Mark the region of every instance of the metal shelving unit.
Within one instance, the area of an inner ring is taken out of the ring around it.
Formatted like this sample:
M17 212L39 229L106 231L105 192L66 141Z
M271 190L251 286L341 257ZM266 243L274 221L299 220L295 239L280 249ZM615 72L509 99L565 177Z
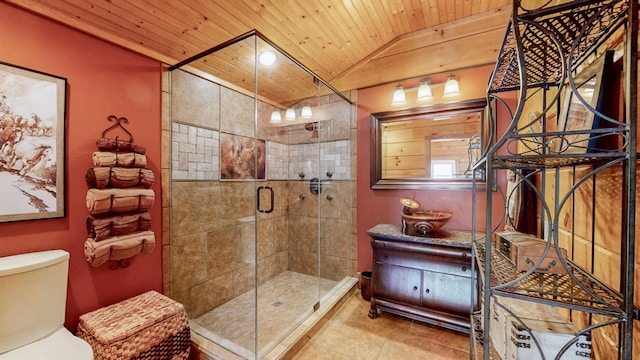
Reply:
M569 310L601 315L610 320L581 329L581 335L603 326L616 326L619 330L619 359L632 359L633 320L638 318L639 310L633 306L635 240L636 152L638 1L607 0L541 1L514 0L512 16L488 88L488 97L492 116L496 115L496 104L506 106L513 120L499 138L491 136L485 154L473 169L486 174L487 183L495 184L497 170L511 170L520 176L520 183L532 186L540 204L540 234L548 240L543 257L555 250L566 273L546 273L535 271L541 260L530 271L522 272L496 250L491 241L496 230L496 222L491 211L487 212L485 236L474 240L474 254L482 282L482 311L472 314L473 358L501 359L492 344L489 328L491 312L491 299L501 297L541 303ZM560 196L557 189L545 189L547 172L555 172L557 178L560 168L590 166L589 173L569 190L569 195L585 181L614 166L622 166L622 214L628 215L622 220L621 273L620 291L612 288L570 259L563 258L558 248L558 214L567 199ZM609 42L615 38L624 38L624 73L625 119L613 119L587 103L578 92L576 74L616 45ZM592 129L565 131L546 123L548 114L555 110L559 113L562 87L568 87L588 111L592 112L605 124ZM542 104L539 115L525 121L523 113L532 90L541 92ZM517 104L513 111L499 95L516 92ZM486 196L486 209L492 209L493 197L491 186L484 192L473 192L478 196ZM591 139L604 139L613 146L601 148L587 142ZM553 204L545 204L547 191L555 191ZM526 8L529 3L543 4L537 8ZM490 128L495 129L496 118Z

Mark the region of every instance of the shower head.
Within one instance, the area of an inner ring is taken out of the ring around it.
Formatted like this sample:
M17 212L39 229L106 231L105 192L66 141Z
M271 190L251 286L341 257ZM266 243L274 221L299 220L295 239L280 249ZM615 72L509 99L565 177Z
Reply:
M305 129L312 132L311 138L314 139L314 138L318 138L318 122L309 122L304 125Z

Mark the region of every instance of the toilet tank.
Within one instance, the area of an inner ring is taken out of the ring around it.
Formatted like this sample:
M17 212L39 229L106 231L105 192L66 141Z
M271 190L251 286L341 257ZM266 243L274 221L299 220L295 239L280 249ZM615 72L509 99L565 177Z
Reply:
M43 338L52 333L63 325L65 316L69 253L62 250L51 250L4 257L0 257L0 354Z

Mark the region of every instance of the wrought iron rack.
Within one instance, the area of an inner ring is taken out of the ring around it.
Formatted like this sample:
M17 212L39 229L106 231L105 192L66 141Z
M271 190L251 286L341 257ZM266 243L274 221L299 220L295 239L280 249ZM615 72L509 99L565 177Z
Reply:
M556 177L560 168L585 164L593 166L585 178L592 178L606 169L620 164L624 170L620 180L624 189L622 214L630 214L622 221L621 290L613 289L569 259L560 259L567 274L553 274L530 271L521 273L496 250L491 241L499 223L488 209L484 236L474 239L474 254L482 284L482 311L472 314L473 357L477 359L501 359L492 344L489 328L491 313L490 301L494 297L506 297L547 304L561 308L603 315L611 320L606 324L595 324L581 331L586 334L600 326L617 325L619 330L619 359L632 359L633 320L638 318L639 310L633 306L633 281L634 277L636 140L638 1L609 0L539 1L514 0L512 14L487 91L490 109L491 135L482 157L473 170L486 173L488 183L496 184L496 170L511 170L520 175L520 182L533 187L541 207L540 231L549 241L544 255L558 247L558 220L550 209L558 209L564 200L554 196L555 204L545 204L545 191L558 191L545 188L547 172L555 170ZM563 89L578 93L576 75L608 49L621 47L613 41L617 39L624 41L624 65L625 119L612 119L577 95L579 100L602 122L598 127L568 131L556 128L549 114L560 113ZM487 197L480 205L492 210L493 195L492 186L487 186L485 191L474 191L474 209L479 208L477 197ZM536 91L542 100L541 110L532 116L524 113L527 101ZM509 113L512 120L499 137L495 136L497 124L496 118L498 110ZM606 139L607 147L597 147L598 139ZM512 109L514 101L504 100L515 93L517 105ZM546 4L537 8L526 8L527 3ZM477 219L474 211L474 228L485 219ZM581 179L570 191L581 185Z

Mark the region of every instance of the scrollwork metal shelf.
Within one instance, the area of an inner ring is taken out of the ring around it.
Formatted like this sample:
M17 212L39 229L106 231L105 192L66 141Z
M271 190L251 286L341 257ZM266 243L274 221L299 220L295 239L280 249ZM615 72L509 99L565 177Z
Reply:
M563 82L564 67L562 54L572 54L573 64L580 64L602 40L607 35L622 23L626 16L628 5L626 1L618 0L608 0L604 1L574 1L570 3L536 10L514 9L518 28L516 32L513 19L509 22L496 67L495 75L489 87L489 92L511 91L520 89L522 79L520 73L517 53L518 46L525 51L524 64L527 88L546 86L552 84L558 85ZM574 39L580 39L580 43L574 49ZM555 44L557 49L552 49L548 44Z
M592 153L594 154L570 155L559 154L555 155L533 155L527 156L523 155L519 156L508 155L502 156L492 156L490 165L492 169L538 169L562 167L568 166L606 162L623 158L627 155L620 153ZM472 167L477 171L485 171L487 163L487 158L482 158Z
M491 255L491 277L490 282L493 294L549 304L560 307L600 314L621 319L625 319L624 303L622 295L602 282L570 260L566 259L569 270L573 276L566 274L554 274L534 272L526 276L522 273L517 271L514 265L492 248ZM485 244L481 242L474 242L476 258L480 272L484 273L486 265L485 250Z
M611 160L620 158L620 155L603 153L604 154L591 154L584 156L560 155L553 155L523 156L519 157L507 156L494 156L492 160L492 168L497 169L512 169L535 168L551 168L585 164Z
M506 169L518 173L541 174L539 197L541 202L547 201L546 194L555 188L546 189L546 170L587 165L593 165L589 177L618 164L635 171L636 153L631 150L636 141L635 114L624 120L610 119L591 103L587 104L579 94L576 78L586 78L589 69L619 44L609 39L622 39L631 44L637 44L637 32L628 30L637 28L637 18L629 16L637 13L637 3L623 0L575 0L552 6L555 2L531 2L513 0L513 10L487 90L490 106L504 104L512 118L504 132L492 140L483 156L473 167L474 171L486 172L488 180L495 181L497 169ZM522 272L508 259L496 250L491 242L494 230L487 226L486 239L474 239L473 246L479 277L482 281L482 297L484 303L493 297L504 297L545 304L555 307L609 317L611 325L619 325L619 359L629 358L632 351L633 320L639 319L640 310L632 304L633 293L628 291L628 283L621 285L621 292L609 286L569 258L560 258L566 273ZM472 314L473 354L476 359L501 359L492 345L488 322L492 313L488 304L483 304L483 310ZM570 97L575 95L601 122L598 126L567 126ZM518 104L513 112L506 100L500 98L502 92L518 92ZM557 237L557 219L551 218L542 233ZM635 197L635 187L627 187L623 208ZM635 85L633 76L624 76L623 85L626 90ZM524 104L532 98L540 103L536 112ZM491 130L497 127L497 112L490 111ZM522 4L544 4L541 8L527 9ZM488 191L484 194L488 204L495 194ZM487 224L494 223L492 212L487 212ZM635 233L635 223L631 221L628 231ZM623 60L637 60L634 52ZM595 328L595 323L582 330L587 332ZM634 277L627 269L626 279ZM474 207L481 208L483 203L474 203ZM560 204L556 193L556 211ZM625 245L633 250L633 241ZM630 107L627 103L624 107L628 114ZM517 171L532 168L533 172ZM637 70L631 69L628 73L635 74Z
M485 345L484 340L484 331L481 324L481 319L482 315L481 312L475 312L471 314L472 331L473 341L473 354L476 359L482 358L482 353L483 355ZM496 351L492 344L491 340L489 340L489 360L502 360Z

